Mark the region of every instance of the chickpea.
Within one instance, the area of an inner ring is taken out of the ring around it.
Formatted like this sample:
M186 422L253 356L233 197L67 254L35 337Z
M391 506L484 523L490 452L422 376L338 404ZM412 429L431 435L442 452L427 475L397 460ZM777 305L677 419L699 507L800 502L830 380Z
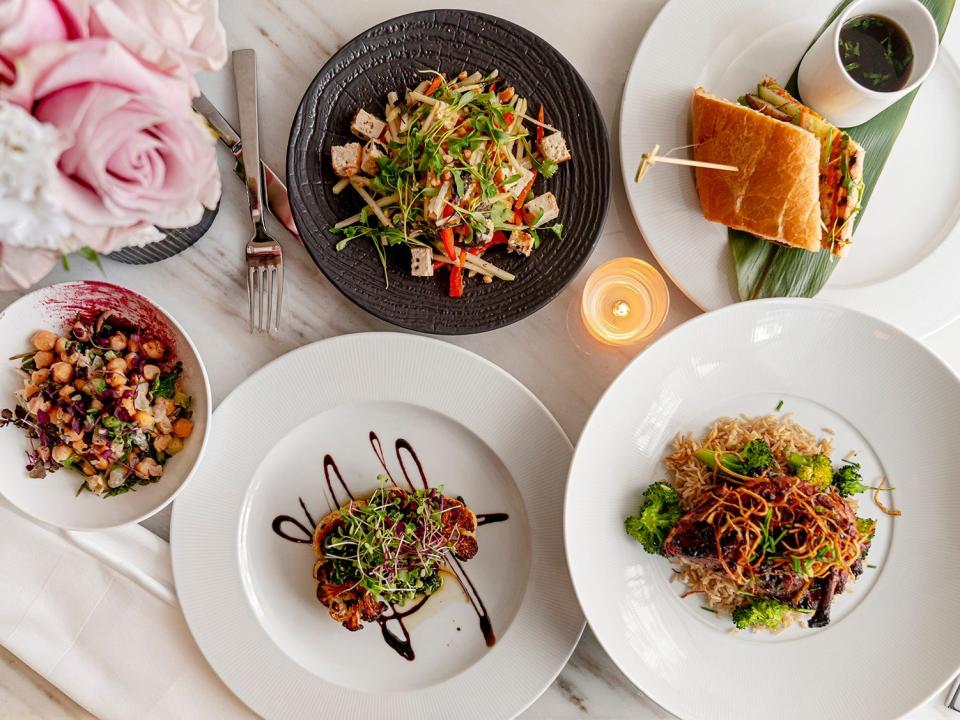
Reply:
M113 388L118 388L126 384L126 377L122 372L108 371L105 375L106 384Z
M125 410L132 416L137 412L134 405L133 399L129 398L123 398L120 403L121 407Z
M469 76L466 70L462 70L457 76L457 80L461 81L466 79Z
M127 362L122 358L117 358L110 360L106 365L106 370L109 371L123 373L127 371Z
M81 467L83 473L89 477L95 475L95 469L92 464L84 460Z
M54 355L48 351L39 351L34 354L34 362L37 368L41 369L49 367L54 363Z
M162 467L151 458L144 458L137 463L134 467L135 473L142 478L159 477L162 472Z
M156 360L164 358L165 352L165 348L159 341L151 339L142 343L142 349L148 358Z
M174 436L175 435L180 438L185 438L190 436L193 430L193 424L191 420L184 418L180 418L174 422L173 427Z
M132 353L139 353L141 349L141 343L136 339L129 337L127 344L127 349Z
M507 103L513 98L515 94L515 90L513 86L510 86L499 93L498 96L499 100L503 103Z
M468 148L463 151L463 156L466 161L470 161L472 157L473 153L471 149ZM462 130L464 134L460 136L466 135L466 131L461 127L458 131L458 135Z
M41 411L48 412L51 406L49 402L39 395L35 395L34 397L30 398L27 404L27 409L29 413L36 414Z
M32 337L32 343L35 348L40 351L49 351L54 348L57 338L55 334L46 330L39 330Z
M154 441L154 447L157 452L164 452L170 445L173 439L171 435L161 435L156 437Z
M73 384L77 392L84 392L86 389L88 384L86 380L80 379L76 379Z
M41 369L43 370L38 370L31 373L31 384L36 385L40 385L48 379L50 373L49 369Z
M152 428L155 422L155 418L147 412L139 411L134 414L134 420L140 428Z
M163 414L169 415L173 413L175 409L175 404L171 398L157 398L156 403L155 403L158 408L163 410Z
M100 494L106 490L106 485L102 477L98 475L95 475L88 477L86 483L89 490L97 494Z
M65 337L59 337L56 341L54 347L55 352L59 354L64 354L67 350L67 344L69 343L69 339Z
M66 400L70 398L75 394L76 390L73 385L65 385L59 390L58 395L59 397Z
M484 275L482 279L483 284L488 284L492 283L493 279L492 276L488 275Z
M39 386L32 384L27 384L22 391L24 399L28 400L35 395L39 390Z
M127 349L127 336L121 332L118 332L110 337L109 344L110 349L116 352L119 352Z
M58 463L61 463L68 459L73 453L72 449L66 445L58 444L53 448L51 456L54 461Z
M183 440L174 436L167 447L166 452L170 455L174 455L180 452L183 448Z
M137 353L131 352L124 356L124 360L126 361L127 367L136 367L139 357Z
M96 398L93 398L90 404L90 409L102 410L104 406L103 405L102 401Z
M61 383L66 383L71 381L73 377L73 366L65 362L56 362L51 367L51 375L54 381Z
M160 374L160 370L158 366L151 364L147 364L143 366L142 372L144 379L148 381L151 381L156 378Z
M110 463L106 458L99 457L94 460L91 463L96 470L103 471L109 469Z

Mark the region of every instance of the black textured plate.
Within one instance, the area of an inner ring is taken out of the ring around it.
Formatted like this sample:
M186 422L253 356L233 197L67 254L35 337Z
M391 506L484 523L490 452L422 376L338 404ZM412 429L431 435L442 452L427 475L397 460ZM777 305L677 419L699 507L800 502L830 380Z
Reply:
M199 223L190 227L172 229L158 228L164 235L163 239L141 247L127 247L109 254L105 257L124 263L140 265L154 263L174 256L190 247L202 238L210 228L219 211L219 202L214 209L206 209Z
M409 329L437 334L470 334L498 328L531 314L552 299L579 270L597 242L610 196L610 160L606 128L594 98L580 75L558 51L528 30L505 20L472 11L438 10L413 13L377 25L344 45L324 66L306 91L293 121L287 159L288 188L294 217L308 251L329 280L352 301L380 318ZM340 254L334 249L338 239L329 228L362 208L362 201L349 190L338 196L331 192L337 179L330 166L330 146L355 140L348 131L352 116L360 106L382 117L387 93L415 86L423 79L417 70L439 70L453 77L462 70L487 72L494 69L536 108L543 102L548 123L562 131L573 156L549 181L537 179L536 193L550 189L557 197L565 230L561 240L546 232L541 247L528 258L495 250L489 260L518 276L514 282L498 281L485 285L476 278L466 280L463 298L448 298L448 274L442 271L432 278L416 278L409 275L409 249L397 246L388 253L389 288L385 287L382 268L370 241L353 241Z

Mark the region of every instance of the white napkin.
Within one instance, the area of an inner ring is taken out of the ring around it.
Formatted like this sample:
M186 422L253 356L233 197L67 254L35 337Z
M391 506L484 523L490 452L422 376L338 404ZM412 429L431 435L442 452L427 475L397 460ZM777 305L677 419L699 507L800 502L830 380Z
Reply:
M174 596L167 543L138 525L100 533L70 533L41 527L0 500L0 643L91 713L105 720L169 720L179 718L251 718L253 714L226 688L206 662L190 634Z

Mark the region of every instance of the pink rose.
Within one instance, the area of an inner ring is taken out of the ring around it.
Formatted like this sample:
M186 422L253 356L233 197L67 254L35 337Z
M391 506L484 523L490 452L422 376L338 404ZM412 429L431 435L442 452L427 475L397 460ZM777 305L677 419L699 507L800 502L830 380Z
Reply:
M57 42L87 37L87 0L0 0L0 83L12 84L15 78L14 64L16 59L37 45L47 42Z
M31 287L52 270L61 257L59 253L54 251L0 244L0 291Z
M142 231L145 225L182 228L200 222L204 207L213 208L219 199L220 185L215 156L214 139L192 110L190 88L183 80L154 72L113 40L91 39L69 43L39 46L19 61L15 85L0 92L1 96L32 110L35 117L60 129L72 144L61 154L58 164L63 185L58 194L66 214L75 222L77 237L97 251L123 242L123 235Z
M114 38L144 62L162 71L189 80L194 96L200 92L192 75L201 70L217 70L225 64L227 54L224 28L218 18L218 0L91 0L90 29L92 36Z

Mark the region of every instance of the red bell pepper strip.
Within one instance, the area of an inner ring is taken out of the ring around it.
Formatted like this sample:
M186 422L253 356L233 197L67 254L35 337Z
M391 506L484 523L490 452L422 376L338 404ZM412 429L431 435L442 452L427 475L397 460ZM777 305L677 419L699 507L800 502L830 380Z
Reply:
M527 196L530 192L533 186L538 174L536 170L534 170L530 179L521 192L514 204L514 210L519 210L522 206Z
M456 250L454 243L453 229L449 227L445 227L440 230L440 238L444 248L445 254L452 260L456 260L457 257Z
M452 216L454 213L454 208L451 204L446 204L442 213L442 217L445 218Z
M440 87L442 82L442 78L440 75L436 75L430 84L427 88L424 94L429 97L432 97L433 93L437 91Z
M523 225L523 214L521 210L514 210L514 225Z
M462 297L463 291L463 269L466 259L466 253L460 253L457 264L451 267L451 272L449 294L450 297L457 298Z
M470 254L480 255L492 247L503 244L507 244L508 240L507 236L501 231L496 231L490 240L478 246L469 249Z
M504 119L507 124L510 125L512 124L515 118L514 114L512 112L508 112L504 114Z
M544 137L544 128L538 124L536 131L536 143L538 148ZM539 109L537 118L538 122L543 123L545 115L544 114L544 107L541 102Z

